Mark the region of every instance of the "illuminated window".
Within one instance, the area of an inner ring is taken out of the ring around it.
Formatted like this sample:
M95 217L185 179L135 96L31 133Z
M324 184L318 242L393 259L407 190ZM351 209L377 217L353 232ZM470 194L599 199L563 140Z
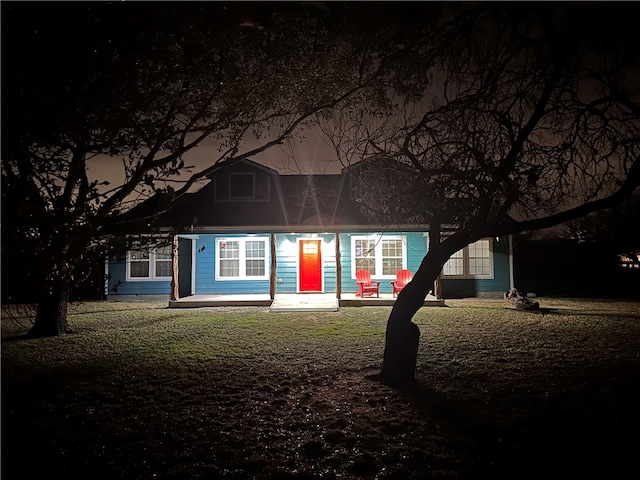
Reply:
M268 273L267 265L268 257L267 255L269 243L267 238L218 238L216 244L216 280L257 280L268 279Z
M352 273L354 277L357 270L363 269L369 271L373 277L380 278L395 278L396 271L406 268L406 251L404 238L400 236L381 236L353 236L351 240L352 242Z
M127 268L126 277L128 281L161 280L172 279L172 245L155 245L149 241L134 241L127 253Z
M442 272L443 277L458 278L493 278L492 263L492 244L490 239L484 239L473 243L452 255L443 267Z

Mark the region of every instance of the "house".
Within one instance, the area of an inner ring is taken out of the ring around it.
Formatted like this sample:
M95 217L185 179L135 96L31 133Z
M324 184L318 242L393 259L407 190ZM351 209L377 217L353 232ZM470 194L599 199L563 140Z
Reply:
M351 198L352 171L345 169L339 174L321 175L285 175L252 161L245 161L227 168L215 175L207 185L175 202L170 211L159 218L161 227L154 236L139 236L130 242L126 255L108 260L105 266L108 280L105 290L107 299L153 298L198 298L202 296L252 295L268 303L280 294L324 293L333 295L343 304L354 299L357 289L355 273L359 268L368 270L374 280L380 281L380 292L389 305L393 300L391 283L399 269L416 271L428 248L429 227L417 222L374 224ZM514 285L511 238L489 238L478 241L454 255L444 267L441 279L442 298L469 296L500 296Z

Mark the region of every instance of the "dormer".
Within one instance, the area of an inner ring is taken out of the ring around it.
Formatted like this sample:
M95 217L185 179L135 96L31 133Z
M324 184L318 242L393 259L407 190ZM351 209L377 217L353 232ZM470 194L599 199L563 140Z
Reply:
M270 200L272 184L271 180L275 172L268 168L250 161L244 161L233 166L217 174L214 180L214 198L216 202L267 202Z

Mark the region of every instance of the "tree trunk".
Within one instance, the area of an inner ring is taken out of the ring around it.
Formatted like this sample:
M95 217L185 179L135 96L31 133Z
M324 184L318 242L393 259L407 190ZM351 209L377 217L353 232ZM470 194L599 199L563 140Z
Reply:
M409 385L414 379L419 343L420 331L417 325L411 321L403 322L395 322L389 321L387 325L385 341L386 341L381 375L383 382L389 385L397 387L403 387Z
M444 242L440 243L439 223L433 222L433 232L430 236L428 253L423 259L411 282L401 290L393 307L387 323L384 354L381 375L381 380L388 385L401 387L413 382L417 358L418 344L420 334L418 326L411 321L416 312L423 306L425 298L430 290L434 288L434 283L439 276L445 262L454 253L476 239L467 232L456 234L447 238Z
M393 307L387 323L385 339L385 346L381 376L384 383L401 388L412 382L414 378L420 333L418 326L411 321L415 314L423 304L426 296L433 287L433 282L437 277L440 269L439 262L428 254L423 260L412 281L401 290Z
M71 333L72 331L68 324L67 316L70 287L68 283L61 280L59 284L51 291L45 294L38 304L35 321L33 326L28 335L35 338L55 336Z

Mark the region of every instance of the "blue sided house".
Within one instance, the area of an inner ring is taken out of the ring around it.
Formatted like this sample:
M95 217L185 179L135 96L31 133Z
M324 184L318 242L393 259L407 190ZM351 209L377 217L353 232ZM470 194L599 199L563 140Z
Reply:
M367 270L373 282L379 282L379 294L359 299L363 301L382 299L393 303L392 284L399 270L416 271L427 251L429 234L428 226L411 223L374 225L350 199L351 178L348 169L333 175L284 175L252 161L244 161L220 171L203 188L180 199L160 219L161 228L152 234L129 237L126 252L108 259L105 266L108 281L104 288L108 299L164 299L173 302L189 299L228 299L237 296L254 297L268 302L281 294L303 295L309 293L332 294L343 304L357 295L356 270ZM513 287L512 243L510 237L483 239L454 254L444 267L441 276L441 298L488 296L502 297L503 293Z

